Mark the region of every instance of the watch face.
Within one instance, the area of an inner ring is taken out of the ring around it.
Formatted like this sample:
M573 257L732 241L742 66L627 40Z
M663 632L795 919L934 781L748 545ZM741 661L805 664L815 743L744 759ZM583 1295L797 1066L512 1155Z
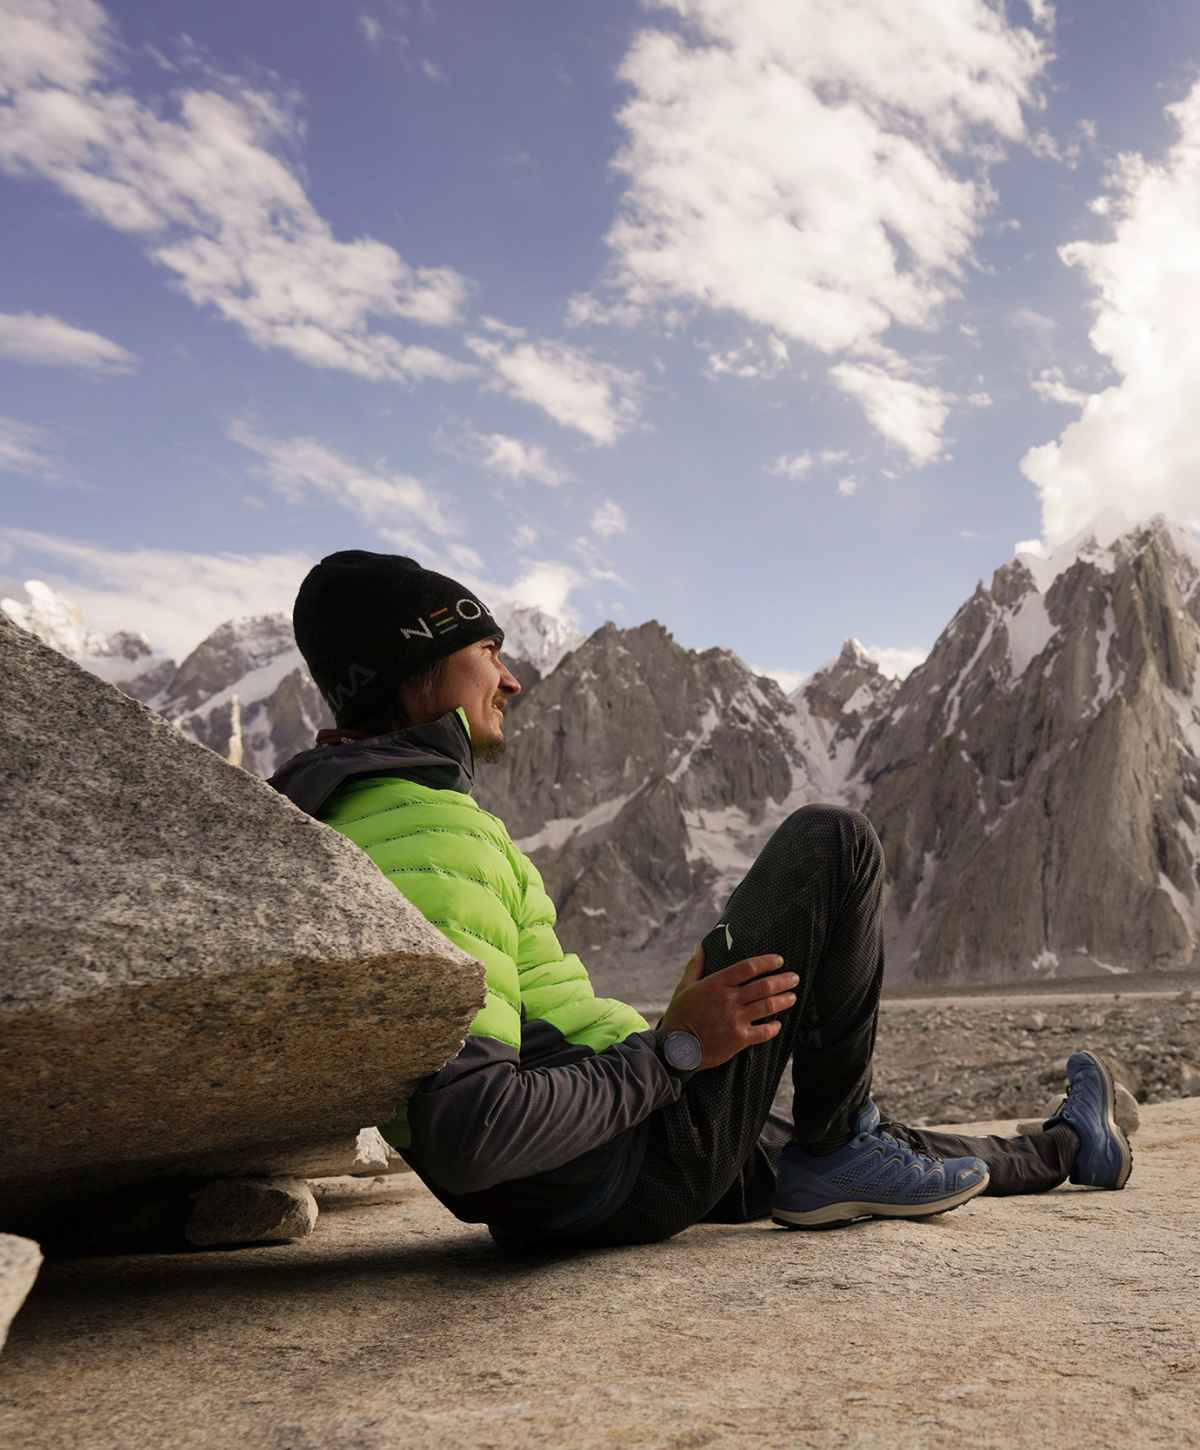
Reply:
M667 1034L664 1044L664 1051L668 1064L673 1068L690 1071L698 1068L702 1058L702 1047L700 1041L693 1033L686 1031L674 1031Z

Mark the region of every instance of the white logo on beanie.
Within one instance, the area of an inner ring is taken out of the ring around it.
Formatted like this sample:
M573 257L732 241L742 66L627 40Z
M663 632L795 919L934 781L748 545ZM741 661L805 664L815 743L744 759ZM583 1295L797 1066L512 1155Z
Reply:
M447 635L459 627L460 622L472 622L483 617L487 610L473 599L459 599L454 606L454 613L446 606L431 611L427 617L418 616L417 621L418 628L401 627L400 632L403 637L421 637L431 640L435 638L434 629L440 635Z

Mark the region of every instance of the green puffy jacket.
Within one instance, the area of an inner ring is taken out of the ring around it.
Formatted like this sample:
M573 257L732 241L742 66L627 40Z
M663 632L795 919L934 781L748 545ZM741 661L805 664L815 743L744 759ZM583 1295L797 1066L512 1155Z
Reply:
M601 1217L619 1202L639 1164L644 1141L637 1129L651 1112L678 1097L682 1081L661 1062L657 1037L637 1011L618 1001L596 997L579 956L564 952L555 934L555 911L537 867L512 841L503 823L469 796L474 765L465 713L460 708L429 724L371 738L347 731L322 731L318 747L293 758L270 781L302 808L354 841L435 926L486 967L487 997L457 1058L422 1082L403 1113L382 1129L446 1204L463 1219L493 1223L533 1216L553 1226Z

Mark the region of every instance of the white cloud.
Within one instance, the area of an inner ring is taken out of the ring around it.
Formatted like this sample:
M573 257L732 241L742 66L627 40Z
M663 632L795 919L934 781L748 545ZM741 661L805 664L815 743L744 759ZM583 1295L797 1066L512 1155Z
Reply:
M522 524L513 532L513 546L523 550L533 547L537 542L539 536L537 530L531 526Z
M640 374L599 361L582 350L561 343L546 341L516 341L511 344L471 335L466 344L492 371L484 385L541 408L560 425L575 429L599 444L611 444L636 421L640 407Z
M214 628L233 617L290 610L301 581L315 560L299 553L235 553L205 554L182 550L109 548L73 539L20 529L0 529L0 543L16 554L38 560L37 575L79 606L89 626L105 634L120 629L142 630L156 647L180 661Z
M643 318L643 309L637 305L616 300L602 300L592 292L583 292L570 295L565 310L565 322L571 327L591 325L613 325L629 327L636 326Z
M961 400L971 407L982 409L993 406L994 401L990 393L984 389L964 395Z
M51 315L26 312L17 314L0 314L0 357L36 365L77 367L97 372L117 374L132 372L138 365L137 357L118 344L94 332L76 327Z
M1057 324L1054 319L1028 306L1020 306L1010 313L1008 319L1010 325L1023 336L1028 347L1035 353L1047 354L1052 351L1056 344Z
M838 494L842 497L852 497L857 493L859 486L858 480L852 476L845 476L838 481L837 488Z
M481 571L484 566L484 561L481 555L474 549L467 545L460 543L450 543L447 547L447 551L457 567Z
M1021 461L1022 472L1039 488L1044 538L1051 546L1075 534L1105 508L1119 508L1133 521L1159 511L1183 522L1195 517L1200 487L1200 433L1195 427L1196 399L1200 394L1200 336L1196 302L1200 273L1200 86L1197 82L1185 99L1166 108L1178 136L1159 163L1134 153L1121 156L1106 187L1111 234L1105 242L1074 241L1059 249L1064 264L1079 269L1095 292L1094 323L1089 335L1093 348L1109 361L1119 381L1088 398L1083 414L1064 429L1058 439L1029 450Z
M1062 143L1047 131L1042 130L1037 132L1031 137L1030 148L1035 156L1057 162L1072 170L1078 167L1083 151L1083 144L1077 140Z
M842 449L823 449L818 455L821 463L826 466L830 466L848 461L850 456L849 451Z
M793 455L779 454L768 467L768 471L775 475L795 479L806 476L812 469L814 462L812 454L807 449Z
M953 396L935 385L904 377L875 363L838 363L829 372L837 387L860 403L871 425L888 440L903 449L916 466L935 462L942 454L942 431Z
M482 327L487 331L512 339L520 339L525 337L527 333L525 328L507 323L492 316L484 315L480 320Z
M876 662L882 673L901 680L928 657L928 650L912 647L878 646L864 644L862 647L865 653Z
M291 503L301 502L308 493L321 494L353 512L365 522L381 530L401 525L444 537L460 531L456 521L448 517L440 503L419 480L403 473L362 468L310 437L268 438L258 433L244 420L234 420L226 432L231 439L264 459L266 475L277 491Z
M1089 394L1071 386L1067 382L1061 367L1052 366L1043 369L1035 376L1030 379L1030 386L1034 393L1043 400L1070 406L1082 407L1088 400Z
M422 74L428 79L436 83L446 84L447 78L444 70L434 61L425 58L421 60L419 64Z
M515 479L530 478L553 488L571 476L552 461L543 445L529 442L501 433L470 433L466 436L465 444L468 454L491 471Z
M575 618L568 606L571 592L582 584L583 580L577 570L568 564L551 561L536 561L524 570L513 585L503 593L510 603L536 606L571 623Z
M378 48L384 36L384 28L381 22L373 16L363 13L358 16L359 29L367 43L373 49Z
M798 670L776 669L754 664L748 664L748 669L756 675L765 676L774 680L779 684L784 693L790 695L806 680L810 678L810 674Z
M613 569L592 540L586 536L580 535L573 540L571 546L572 551L579 556L586 567L589 579L604 581L626 585L627 581L618 572Z
M769 334L763 342L747 337L741 346L721 352L708 346L703 346L706 353L705 375L714 380L726 375L741 379L769 379L775 377L789 362L788 350L784 340Z
M0 416L0 473L18 474L51 478L57 476L57 469L53 461L43 450L46 436L43 430L10 418Z
M602 538L606 539L617 533L625 533L627 529L627 517L623 508L614 500L606 499L603 504L594 511L590 524L591 529Z
M729 312L828 353L872 350L892 324L928 328L959 286L993 194L982 171L1004 145L1026 139L1022 108L1040 104L1036 88L1050 51L1030 30L1007 24L998 8L981 0L912 0L900 25L889 0L647 0L648 7L668 13L677 27L639 31L619 70L633 95L617 116L626 138L612 165L627 180L619 214L608 235L612 264L605 284L616 303L574 298L567 314L575 321L602 321L679 305Z
M302 135L288 100L227 78L210 78L210 89L180 89L170 106L151 107L111 82L118 73L116 42L103 9L87 0L0 0L0 24L6 39L0 54L0 170L50 181L99 220L142 241L153 261L169 271L190 300L241 327L257 347L281 350L309 365L346 371L368 379L466 378L474 369L427 346L407 344L370 326L377 318L444 326L459 321L468 290L467 280L450 268L411 266L394 248L366 237L341 243L313 206L285 153Z

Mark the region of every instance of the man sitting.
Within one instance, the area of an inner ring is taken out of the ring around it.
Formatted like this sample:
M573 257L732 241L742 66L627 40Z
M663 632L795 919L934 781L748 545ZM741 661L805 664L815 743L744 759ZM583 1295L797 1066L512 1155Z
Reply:
M1039 1132L1008 1138L939 1134L883 1122L870 1097L871 1069L883 977L882 898L885 864L878 838L864 814L832 805L804 806L776 830L697 947L659 1025L653 1029L629 1005L595 996L582 961L556 940L555 911L536 867L471 795L475 765L504 753L504 708L522 688L502 660L503 629L465 586L399 556L345 550L324 558L302 582L293 615L297 643L338 724L270 779L292 802L356 842L433 924L486 967L487 996L456 1059L426 1079L384 1132L439 1199L464 1221L486 1223L501 1244L645 1242L669 1237L699 1221L741 1222L769 1216L792 1228L832 1227L866 1216L921 1217L954 1209L977 1195L1043 1191L1064 1181L1121 1189L1132 1167L1129 1144L1114 1118L1114 1083L1104 1060L1084 1050L1069 1058L1067 1100ZM790 1062L795 1088L792 1122L771 1115L775 1092Z

